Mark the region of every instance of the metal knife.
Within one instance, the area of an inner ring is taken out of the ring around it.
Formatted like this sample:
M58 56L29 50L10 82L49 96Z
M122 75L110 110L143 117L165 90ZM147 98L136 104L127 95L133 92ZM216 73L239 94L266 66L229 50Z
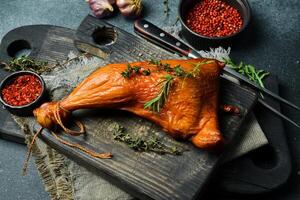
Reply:
M166 32L161 29L153 24L143 19L137 19L134 24L134 28L136 33L146 39L166 49L179 54L185 56L192 58L198 58L202 56L198 52L188 45ZM236 78L250 85L261 92L263 92L280 101L300 111L300 108L294 104L276 94L269 90L261 87L255 83L249 80L249 79L230 68L225 66L223 70L224 73ZM260 99L259 102L260 103L271 111L292 124L300 128L298 124L267 104L267 103Z

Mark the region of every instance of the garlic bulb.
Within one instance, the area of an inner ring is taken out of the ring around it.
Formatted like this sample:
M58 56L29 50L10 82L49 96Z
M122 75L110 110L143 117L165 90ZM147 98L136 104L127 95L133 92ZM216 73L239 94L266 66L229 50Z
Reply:
M101 18L109 16L113 13L114 9L113 10L113 5L115 2L115 0L87 0L88 3L90 8L95 16L99 18Z
M141 13L142 9L142 5L141 0L116 0L116 4L118 7L122 15L124 15L126 17L138 17Z

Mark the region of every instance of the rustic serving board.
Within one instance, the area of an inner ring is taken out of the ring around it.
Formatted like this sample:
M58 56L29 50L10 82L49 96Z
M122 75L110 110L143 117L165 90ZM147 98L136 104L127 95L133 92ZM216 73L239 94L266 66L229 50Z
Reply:
M79 114L82 121L86 124L90 141L83 137L72 137L64 136L64 138L71 141L80 143L89 148L102 152L110 151L114 154L114 158L110 160L101 160L92 158L81 152L63 145L56 140L47 130L43 132L42 137L46 142L63 153L71 157L76 161L86 165L86 166L96 168L103 176L130 193L142 199L193 199L200 195L206 186L209 179L217 167L218 161L222 155L207 152L194 148L189 142L181 143L182 147L190 149L181 156L163 155L152 153L139 153L135 152L122 143L115 142L106 130L102 130L103 124L99 123L103 119L110 118L125 126L135 124L135 127L143 126L147 126L155 130L164 139L166 143L177 143L171 138L165 135L158 127L135 116L122 112L101 112L87 111ZM107 59L111 62L123 62L137 60L143 60L152 58L161 59L171 58L175 56L149 43L122 30L107 24L90 16L88 16L82 23L78 30L76 38L75 31L61 27L47 26L33 26L21 27L8 34L3 40L0 51L1 59L9 60L10 56L7 53L7 47L12 43L19 40L26 41L32 49L31 56L43 60L47 60L53 62L65 60L70 51L77 51L73 43L74 39L84 39L93 33L96 27L109 27L115 30L117 36L114 43L110 45L103 45L107 42L110 43L110 38L100 41L101 45L96 44L108 55ZM256 101L256 94L240 87L223 80L221 91L223 95L221 101L228 104L237 105L242 109L242 117L229 115L221 116L221 129L226 138L229 143L238 136L238 130L243 120ZM103 134L102 140L92 140L95 134ZM7 118L10 116L5 113Z

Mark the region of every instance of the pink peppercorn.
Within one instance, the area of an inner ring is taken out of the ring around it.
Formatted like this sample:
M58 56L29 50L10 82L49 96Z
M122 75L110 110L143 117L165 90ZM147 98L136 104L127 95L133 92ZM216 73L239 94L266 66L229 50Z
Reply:
M243 26L243 21L241 16L238 10L221 0L203 0L197 3L196 3L194 7L190 9L186 16L185 21L187 26L193 31L199 34L210 37L222 37L231 35L237 32Z

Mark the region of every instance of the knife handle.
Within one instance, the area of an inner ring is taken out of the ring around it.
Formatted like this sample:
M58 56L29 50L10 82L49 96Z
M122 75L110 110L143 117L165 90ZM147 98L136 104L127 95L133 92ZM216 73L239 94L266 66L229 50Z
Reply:
M143 19L139 19L135 21L134 25L134 29L136 33L150 41L162 47L185 56L188 56L192 49L170 34L164 31L158 27L151 23Z

